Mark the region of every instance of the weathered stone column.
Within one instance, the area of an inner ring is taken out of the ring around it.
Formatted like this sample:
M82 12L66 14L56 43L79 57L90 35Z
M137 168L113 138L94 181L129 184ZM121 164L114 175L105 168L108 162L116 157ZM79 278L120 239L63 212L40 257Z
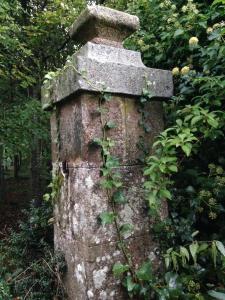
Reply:
M143 180L142 170L143 166L139 159L141 154L139 142L143 144L150 150L155 136L159 134L163 127L162 107L159 99L171 98L173 89L171 72L167 71L147 68L142 63L140 53L122 48L122 41L139 27L139 21L137 17L107 8L98 6L93 6L86 9L71 28L70 33L72 38L78 43L85 44L79 51L74 54L50 89L43 87L42 96L44 109L56 106L56 113L53 113L51 122L53 163L60 163L64 179L59 198L55 204L55 248L61 250L65 255L68 267L65 283L71 300L98 299L128 299L123 294L120 282L113 277L112 268L115 262L124 262L124 258L118 246L118 238L114 224L103 226L99 224L98 217L101 213L111 209L106 192L100 185L101 177L100 169L102 165L101 150L92 144L93 139L102 137L102 126L99 113L99 91L105 90L112 95L111 100L104 103L106 121L113 121L118 127L108 130L107 134L116 143L112 153L121 160L119 170L123 178L127 203L116 205L120 224L127 223L133 224L134 228L133 232L125 237L126 242L136 267L147 258L155 260L154 251L155 246L151 239L150 228L147 206L144 199L142 190ZM147 86L153 96L153 101L145 105L145 110L140 110L139 97ZM145 129L140 125L143 117L146 123Z

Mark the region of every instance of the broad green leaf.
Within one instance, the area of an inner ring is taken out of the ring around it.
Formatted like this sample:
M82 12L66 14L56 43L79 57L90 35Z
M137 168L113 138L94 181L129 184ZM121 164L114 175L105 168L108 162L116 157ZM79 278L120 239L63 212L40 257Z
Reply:
M202 119L202 116L196 116L192 118L191 123L192 126Z
M185 247L181 246L180 246L180 254L185 257L186 257L189 262L190 256L188 251Z
M171 165L167 167L169 168L168 169L172 172L178 172L178 169L176 165Z
M192 146L190 145L192 144L185 144L181 146L182 149L186 155L186 156L190 156Z
M192 256L193 260L196 265L197 262L197 253L199 246L197 242L193 242L189 247L190 252Z
M212 126L213 128L217 128L218 126L219 125L217 120L211 117L208 117L207 120L208 124Z
M164 198L169 199L171 200L172 196L170 192L170 191L163 189L159 191L160 197Z

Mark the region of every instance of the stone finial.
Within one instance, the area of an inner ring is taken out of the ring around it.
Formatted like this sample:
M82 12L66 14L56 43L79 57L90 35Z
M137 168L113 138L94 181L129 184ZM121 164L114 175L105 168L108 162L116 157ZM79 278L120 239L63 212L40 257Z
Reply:
M122 47L123 40L129 36L139 28L139 18L135 16L119 11L105 7L101 6L89 6L80 16L74 23L70 28L69 33L72 39L79 43L85 44L86 42L90 41L94 43L110 45L116 47Z

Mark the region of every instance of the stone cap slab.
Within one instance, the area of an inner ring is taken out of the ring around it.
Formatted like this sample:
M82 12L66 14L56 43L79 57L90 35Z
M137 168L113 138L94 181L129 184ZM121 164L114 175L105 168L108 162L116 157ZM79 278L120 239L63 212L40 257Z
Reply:
M107 7L99 6L88 6L84 11L78 18L70 28L69 33L72 39L79 43L85 44L86 42L91 41L96 43L112 45L118 47L122 47L123 40L129 36L139 28L139 18L135 16L119 11Z
M100 92L104 91L109 93L136 96L142 96L143 88L147 87L153 97L163 99L170 98L173 94L173 83L172 74L170 71L148 68L142 63L141 56L139 52L103 45L99 45L89 42L78 51L73 55L60 74L49 86L49 82L42 87L42 100L43 108L46 109L55 104L72 96L81 91Z

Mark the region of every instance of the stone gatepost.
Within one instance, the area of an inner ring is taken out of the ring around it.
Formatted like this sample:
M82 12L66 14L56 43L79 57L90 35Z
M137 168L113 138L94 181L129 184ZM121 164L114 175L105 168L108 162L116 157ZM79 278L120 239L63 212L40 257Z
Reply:
M103 104L105 109L104 121L112 121L118 126L107 131L107 135L115 142L115 146L112 150L114 155L119 158L120 164L119 170L122 175L125 195L128 202L124 204L115 204L120 224L129 223L133 225L133 231L124 237L134 264L136 268L147 258L157 262L154 252L156 245L152 242L150 230L151 221L148 216L148 212L142 189L143 181L140 143L150 151L154 138L163 130L163 114L160 100L171 97L173 88L171 72L167 71L148 68L143 65L140 53L124 49L122 45L123 40L139 28L139 21L137 17L101 6L93 6L87 8L69 30L71 36L78 44L85 44L74 54L50 87L44 86L42 92L43 108L56 107L53 111L51 121L53 166L59 164L63 175L63 181L60 194L55 204L55 248L61 250L65 255L68 268L65 280L70 300L99 299L127 299L122 290L120 281L114 278L111 267L117 262L124 262L124 256L118 245L118 236L114 224L102 226L99 222L98 217L103 212L111 210L106 191L100 186L102 161L101 150L92 143L95 138L102 138L102 128L101 117L99 113L99 98L103 90L111 94L111 99ZM149 88L153 99L141 109L139 99L142 94L143 88ZM141 124L145 118L145 129Z

